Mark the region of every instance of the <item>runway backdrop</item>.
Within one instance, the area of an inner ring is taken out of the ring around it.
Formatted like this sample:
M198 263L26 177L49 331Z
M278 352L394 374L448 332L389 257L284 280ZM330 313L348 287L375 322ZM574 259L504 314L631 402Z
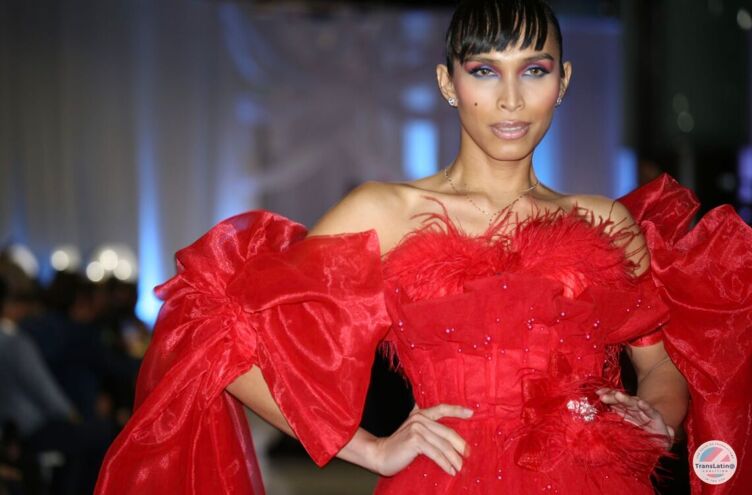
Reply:
M159 307L150 290L173 273L173 254L220 219L250 208L267 207L309 225L354 185L365 180L399 180L426 174L448 164L458 147L458 126L454 111L443 102L435 86L434 66L442 61L444 32L450 12L439 10L361 10L353 8L313 12L288 7L261 8L242 3L129 0L61 2L13 2L0 4L0 243L21 242L31 247L45 268L51 248L62 243L77 245L85 256L102 243L117 242L131 246L138 254L141 296L139 313L150 322ZM543 181L559 190L619 195L635 186L634 155L622 146L622 34L617 20L562 17L566 56L575 66L571 88L533 162Z

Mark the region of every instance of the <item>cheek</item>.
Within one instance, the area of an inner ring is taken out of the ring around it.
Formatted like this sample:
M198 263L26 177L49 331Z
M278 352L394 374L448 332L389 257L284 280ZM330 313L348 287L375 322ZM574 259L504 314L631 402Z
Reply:
M530 87L527 96L527 101L537 107L544 108L552 108L554 107L559 95L559 85L557 80L557 82L536 87Z
M483 106L489 102L493 101L493 90L489 86L488 82L484 84L465 78L458 78L454 84L455 91L459 99L467 106Z

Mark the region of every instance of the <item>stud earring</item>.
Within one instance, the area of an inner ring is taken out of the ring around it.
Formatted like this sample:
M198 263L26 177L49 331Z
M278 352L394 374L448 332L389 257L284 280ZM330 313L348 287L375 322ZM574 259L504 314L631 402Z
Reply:
M457 101L456 98L452 97L449 97L447 101L450 106L454 107L457 105Z
M562 98L563 97L559 96L556 101L556 102L555 106L558 107L562 104Z

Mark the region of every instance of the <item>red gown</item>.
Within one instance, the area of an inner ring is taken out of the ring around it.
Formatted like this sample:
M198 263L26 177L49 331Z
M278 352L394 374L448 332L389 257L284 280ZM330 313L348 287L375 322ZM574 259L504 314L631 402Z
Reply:
M752 360L752 232L728 205L714 209L689 231L698 203L692 193L665 175L621 198L644 232L651 255L651 270L633 278L633 264L615 242L627 231L606 235L607 220L593 223L577 211L538 214L514 226L504 218L483 236L467 237L445 217L433 216L434 224L411 234L382 260L375 232L306 238L304 228L269 212L250 212L222 222L177 255L178 274L156 290L165 301L138 380L135 414L107 452L95 493L264 494L242 405L223 389L254 364L259 365L282 412L315 462L322 466L348 442L359 424L375 349L382 341L396 355L421 407L444 403L462 404L476 411L470 420L443 420L469 442L472 450L458 476L451 477L422 455L396 476L379 480L376 494L605 493L652 493L649 478L663 450L653 437L609 411L592 393L602 385L619 387L617 352L623 344L644 345L663 339L669 354L688 381L692 398L686 424L691 460L695 447L708 440L723 440L735 449L739 467L729 482L708 486L691 473L692 493L739 494L752 492L752 470L745 467L750 455Z

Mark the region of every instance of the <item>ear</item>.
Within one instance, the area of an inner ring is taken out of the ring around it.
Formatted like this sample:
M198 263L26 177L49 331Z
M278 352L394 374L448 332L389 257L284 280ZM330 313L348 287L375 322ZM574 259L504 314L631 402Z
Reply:
M436 68L436 73L438 86L441 93L445 100L449 100L451 97L456 99L456 95L453 83L447 67L445 64L439 64Z
M560 99L563 99L566 93L571 79L572 73L572 65L570 61L568 61L563 63L563 73L561 77L559 95Z

